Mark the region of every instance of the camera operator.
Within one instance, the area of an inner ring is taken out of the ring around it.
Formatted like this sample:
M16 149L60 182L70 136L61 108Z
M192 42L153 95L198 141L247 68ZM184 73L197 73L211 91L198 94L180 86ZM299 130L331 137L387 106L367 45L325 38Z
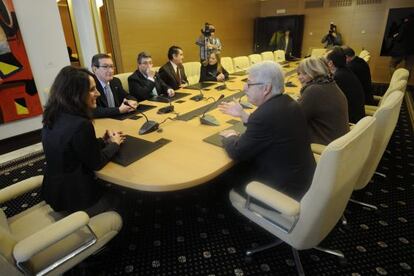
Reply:
M202 62L208 57L211 52L215 52L216 54L220 54L221 52L222 46L219 38L215 36L215 27L209 23L205 23L204 27L201 31L202 35L196 40L195 44L199 46L200 48L200 61Z
M330 28L327 34L322 38L321 43L325 43L325 48L329 48L328 49L335 47L333 46L341 46L342 44L342 37L340 33L338 32L337 31L337 27L332 22L330 25Z

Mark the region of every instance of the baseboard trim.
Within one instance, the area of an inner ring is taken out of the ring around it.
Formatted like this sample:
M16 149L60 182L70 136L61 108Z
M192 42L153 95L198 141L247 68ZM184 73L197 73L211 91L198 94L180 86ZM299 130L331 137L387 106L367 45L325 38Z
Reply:
M40 142L41 140L41 129L40 129L22 134L1 140L0 143L0 155L8 153L24 147L32 145Z

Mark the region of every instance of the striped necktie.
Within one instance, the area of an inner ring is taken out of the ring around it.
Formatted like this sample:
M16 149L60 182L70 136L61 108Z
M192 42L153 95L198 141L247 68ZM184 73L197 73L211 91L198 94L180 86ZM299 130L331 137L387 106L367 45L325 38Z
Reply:
M104 87L104 92L107 100L108 106L109 107L115 107L114 97L109 84Z

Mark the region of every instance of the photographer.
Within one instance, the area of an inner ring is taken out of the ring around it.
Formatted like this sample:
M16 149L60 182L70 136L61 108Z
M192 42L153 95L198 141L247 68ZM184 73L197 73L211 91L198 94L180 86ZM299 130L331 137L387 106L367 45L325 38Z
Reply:
M216 52L214 53L220 54L221 52L222 46L219 38L215 37L215 27L209 23L205 23L204 27L201 31L202 35L196 40L195 44L199 46L200 48L200 61L203 62L208 56L211 52Z
M325 48L329 48L328 49L335 47L333 46L341 46L342 44L342 38L341 34L337 32L337 27L332 22L330 25L330 28L327 34L322 38L321 43L325 43Z

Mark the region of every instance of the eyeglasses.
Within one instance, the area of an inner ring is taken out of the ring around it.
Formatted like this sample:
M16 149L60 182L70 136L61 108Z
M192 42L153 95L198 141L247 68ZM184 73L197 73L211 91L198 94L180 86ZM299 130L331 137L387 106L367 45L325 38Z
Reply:
M113 65L99 65L96 67L103 68L106 70L111 69L115 70L113 69L117 68Z
M264 85L267 83L247 83L244 85L246 85L248 89L252 86L259 85Z

